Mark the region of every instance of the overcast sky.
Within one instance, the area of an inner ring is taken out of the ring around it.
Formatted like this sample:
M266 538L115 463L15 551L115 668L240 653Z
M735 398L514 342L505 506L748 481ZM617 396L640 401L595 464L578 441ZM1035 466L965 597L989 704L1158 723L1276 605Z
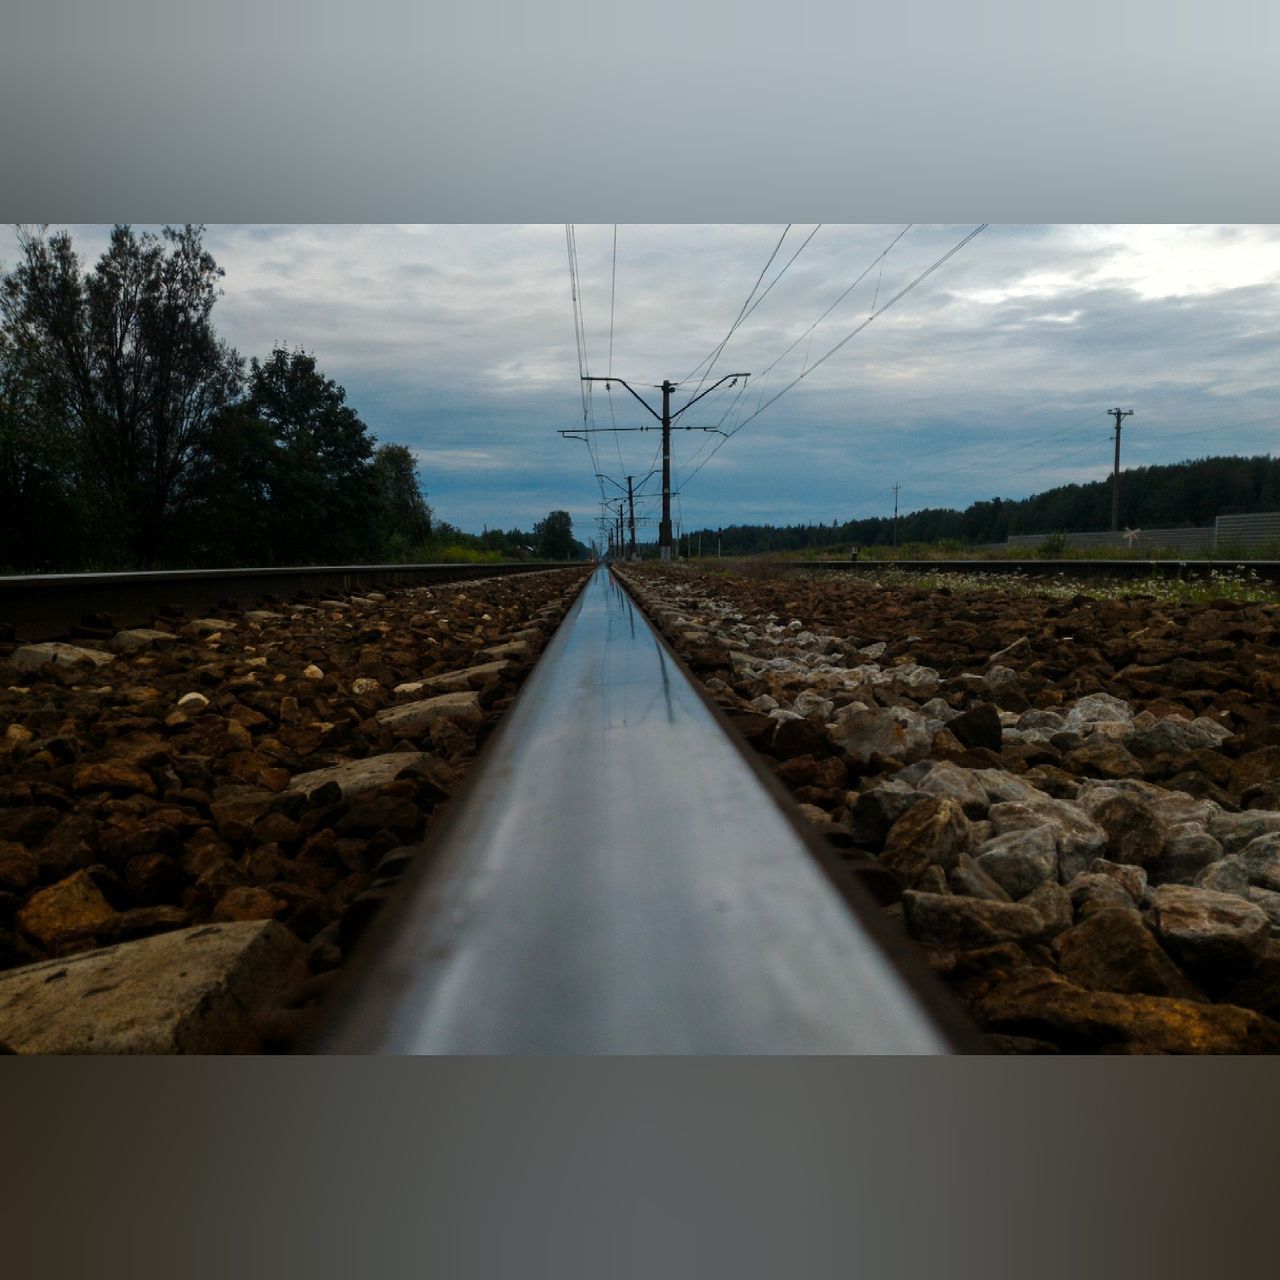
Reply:
M748 383L709 394L677 423L720 428L732 437L679 431L672 442L680 493L675 513L687 528L742 522L793 523L891 513L895 481L903 510L1031 494L1057 484L1104 478L1112 466L1110 407L1134 409L1123 430L1122 465L1134 466L1221 453L1271 453L1280 428L1280 227L992 226L976 237L815 369L816 362L973 230L973 226L913 226L884 254L904 226L821 226L791 226L617 226L599 225L574 228L588 373L623 377L658 407L662 378L683 382L672 407L683 405L749 298L757 302L719 354L706 386L725 373L750 372ZM529 526L555 507L571 511L579 538L590 537L600 495L588 446L556 433L584 425L564 226L209 226L205 241L226 274L214 319L221 334L247 358L283 344L312 351L380 441L407 444L419 458L423 484L438 515L464 528ZM643 477L657 462L659 435L653 431L595 435L595 460L616 481ZM591 396L590 425L656 426L656 422L617 384ZM108 227L71 227L82 256L93 262L105 245ZM14 232L0 232L0 266L16 261ZM750 422L744 420L808 367L811 372ZM864 271L866 275L811 333L805 332Z

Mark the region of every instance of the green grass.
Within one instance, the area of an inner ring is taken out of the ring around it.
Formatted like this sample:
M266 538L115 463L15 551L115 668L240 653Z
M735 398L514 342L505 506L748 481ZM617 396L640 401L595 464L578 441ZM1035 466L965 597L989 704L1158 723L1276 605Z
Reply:
M1005 560L1053 559L1097 561L1157 560L1161 561L1210 560L1230 563L1280 559L1280 541L1249 549L1237 544L1223 544L1195 552L1159 547L1070 547L1061 534L1052 534L1038 546L1021 546L995 549L970 547L956 540L945 540L935 543L908 542L898 547L866 546L860 547L859 562L890 563L902 560L935 560L946 559ZM772 561L777 563L829 559L848 562L851 548L846 543L820 547L732 556L723 559ZM705 564L717 558L705 556L693 562Z
M1280 586L1261 580L1253 570L1213 570L1208 577L1185 578L1154 577L1118 582L1085 581L1061 571L1052 578L1039 578L1029 581L1013 577L948 572L922 573L891 570L876 578L876 586L933 589L945 587L954 592L998 591L1011 596L1046 596L1065 598L1083 595L1100 600L1119 600L1138 597L1149 598L1161 603L1203 603L1218 600L1230 600L1245 603L1280 603Z

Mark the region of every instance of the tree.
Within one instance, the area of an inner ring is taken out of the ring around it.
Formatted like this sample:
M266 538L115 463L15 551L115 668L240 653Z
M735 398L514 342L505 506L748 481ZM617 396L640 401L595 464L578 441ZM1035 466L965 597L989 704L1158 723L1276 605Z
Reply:
M338 562L346 558L375 555L378 549L378 490L371 462L375 442L356 412L346 404L346 391L318 369L315 357L300 349L292 351L277 347L266 361L252 360L246 409L269 427L275 445L269 479L272 515L271 544L279 563Z
M536 523L533 532L538 556L543 559L554 560L567 560L583 554L583 547L573 538L571 517L565 510L551 511L545 519Z
M393 560L426 542L431 535L433 513L422 492L416 462L411 451L405 445L385 444L378 447L373 457L372 467L374 483L378 494L382 532L382 554Z
M203 227L164 228L160 234L136 234L128 225L115 226L108 247L92 272L84 274L68 233L23 229L19 232L20 263L0 286L0 307L18 363L34 381L45 401L63 406L74 450L69 463L97 525L95 545L120 558L148 566L168 543L177 512L189 498L195 460L206 443L212 423L240 392L242 366L237 354L216 337L210 318L223 272L202 245Z
M71 442L57 406L43 400L38 386L15 359L13 347L6 334L0 331L0 568L12 571L54 571L74 559L81 540L81 510L76 500L69 465Z
M272 542L275 519L272 503L272 484L278 468L277 450L270 427L251 413L242 403L228 408L214 425L198 463L191 501L180 522L179 543L186 563L208 567L270 564L276 559Z

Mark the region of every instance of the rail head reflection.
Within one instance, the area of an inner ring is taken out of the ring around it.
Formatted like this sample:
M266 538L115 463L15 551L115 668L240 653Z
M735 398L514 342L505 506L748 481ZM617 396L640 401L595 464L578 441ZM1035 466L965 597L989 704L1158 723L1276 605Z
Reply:
M407 892L364 976L369 999L353 1002L327 1042L333 1051L443 1053L934 1053L951 1051L953 1040L838 895L796 829L621 583L603 566L591 577L489 744L467 795L459 799L423 872Z

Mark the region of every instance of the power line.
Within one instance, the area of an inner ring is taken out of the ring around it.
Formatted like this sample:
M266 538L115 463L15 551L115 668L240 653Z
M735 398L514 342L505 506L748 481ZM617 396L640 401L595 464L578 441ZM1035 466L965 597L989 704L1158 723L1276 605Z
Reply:
M984 230L990 224L980 224L878 309L874 311L847 335L751 414L720 440L695 471L687 479L692 480L693 476L714 457L720 447L774 403L806 376L821 365L910 292Z
M805 338L809 338L809 347L805 349L805 365L801 366L807 373L808 371L809 349L813 347L813 331L825 320L849 295L867 276L877 263L881 264L881 274L883 274L884 267L884 263L893 247L913 227L914 223L908 223L883 249L879 255L870 261L866 269L836 299L814 322L807 330L803 333L779 356L762 370L756 383L759 388L759 393L755 400L756 410L759 410L760 406L764 400L765 393L768 388L768 380L774 369L778 365L799 346L802 341L803 343ZM804 243L791 256L786 265L778 273L769 284L769 289L766 289L755 302L746 315L750 315L755 309L764 299L764 293L768 293L771 288L781 280L787 269L800 255L804 248L818 233L823 224L818 222L818 226L814 228L805 239ZM701 467L701 457L703 457L703 453L708 446L710 440L704 440L692 459L690 466L695 469L690 472L689 480L697 474ZM725 411L721 421L717 422L717 429L723 426L724 422L737 405L746 389L746 385L744 383L729 408ZM735 434L740 425L745 425L745 421L744 424L735 424L727 431L726 435L731 435ZM711 452L716 453L723 442L718 442ZM877 284L877 298L879 295L879 288ZM709 455L706 461L710 461ZM732 335L732 328L730 332Z
M725 337L708 357L704 357L682 381L687 383L709 358L710 363L701 377L695 390L695 395L709 375L721 352L744 317L748 307L768 269L778 252L792 224L787 224L773 250L752 287L738 314Z
M817 224L760 295L754 301L738 323L739 325L746 320L787 272L790 267L817 234L823 224Z
M761 410L772 371L807 337L809 341L802 370L808 372L808 352L811 348L813 332L833 312L879 263L882 277L884 263L888 255L914 224L906 224L890 242L820 315L809 327L805 330L776 358L762 370L757 380L759 389L756 402L756 412ZM702 461L709 461L711 456L717 451L724 441L717 441L712 449L712 453L701 461L703 452L711 442L705 440L693 460L690 480L701 469ZM734 424L726 434L732 436L744 422ZM879 281L876 295L878 299Z
M612 374L612 360L614 336L614 323L616 288L617 224L613 225L610 312L610 334L609 341L608 374ZM606 383L611 424L616 430L616 421L611 384ZM626 469L623 459L618 434L613 435L621 474Z
M565 224L571 291L583 412L583 427L594 427L594 418L591 385L588 379L588 362L585 329L576 251L576 235L572 224ZM591 434L584 431L593 473L598 476L602 470ZM602 499L604 495L603 484L597 478L597 483Z
M613 233L611 283L609 351L607 373L612 374L612 363L614 332L614 324L616 289L617 232L617 224L614 224Z
M881 253L864 270L806 330L772 362L761 370L760 377L764 377L821 324L871 271L879 263L883 263L888 254L915 224L907 224Z

